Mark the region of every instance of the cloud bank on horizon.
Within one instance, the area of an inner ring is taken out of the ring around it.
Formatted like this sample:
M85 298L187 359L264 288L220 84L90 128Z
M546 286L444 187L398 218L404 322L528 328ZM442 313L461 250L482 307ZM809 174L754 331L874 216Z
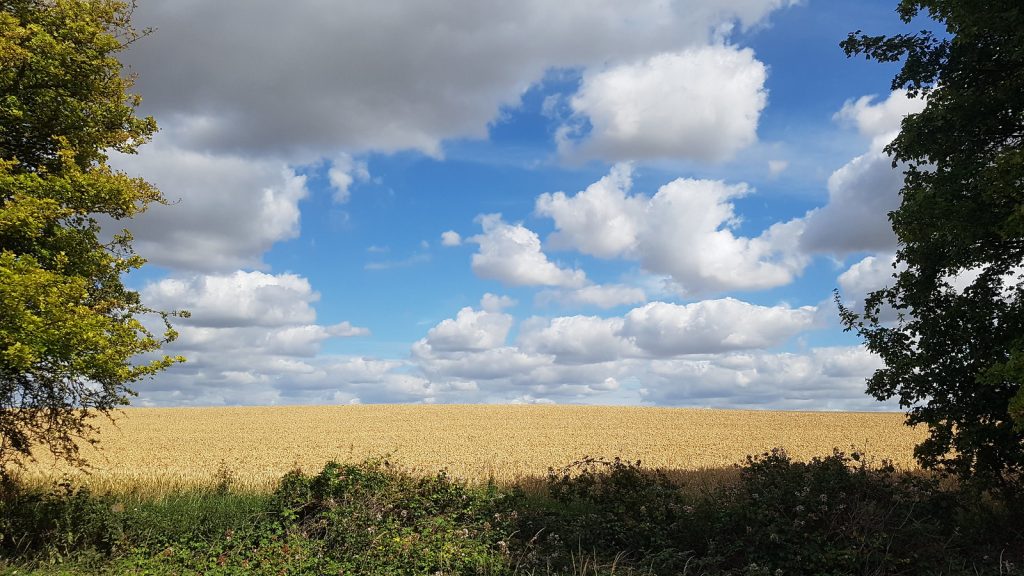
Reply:
M140 2L135 24L157 30L131 47L124 59L161 131L137 156L115 156L114 166L155 183L171 201L127 224L151 266L132 281L153 308L190 310L169 350L190 360L138 385L140 405L189 405L366 402L566 402L795 409L894 409L864 395L864 379L881 364L838 326L833 287L851 302L890 279L895 242L886 214L897 206L901 174L884 152L904 117L923 105L857 67L846 73L838 42L806 28L834 7L791 0L730 0L484 3L458 0L421 4L404 0L332 5L309 1ZM805 74L814 65L837 70L829 79ZM861 8L867 15L892 9L872 1Z

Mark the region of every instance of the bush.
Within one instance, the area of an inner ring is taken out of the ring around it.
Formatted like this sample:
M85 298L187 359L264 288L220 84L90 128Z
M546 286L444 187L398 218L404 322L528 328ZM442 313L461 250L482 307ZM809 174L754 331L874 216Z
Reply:
M520 545L529 550L535 563L570 570L573 552L592 552L609 564L613 559L622 566L649 568L660 575L681 573L773 575L782 574L844 575L853 574L1012 574L1024 556L1024 540L1013 522L1018 516L1003 503L959 486L941 487L937 478L897 471L887 462L876 468L867 466L861 455L838 452L806 462L795 462L781 449L746 459L736 484L723 484L702 494L673 484L663 472L643 470L638 462L587 458L548 475L548 495L526 507L520 534L535 536Z
M698 491L673 483L664 472L643 469L638 462L587 458L549 473L544 493L487 486L469 486L442 473L426 478L409 475L381 459L355 464L330 463L314 476L295 472L284 475L273 495L244 494L217 487L148 501L129 502L62 485L47 491L8 484L0 494L0 567L33 568L58 564L61 573L234 574L421 574L542 575L683 574L765 576L793 575L1018 574L1024 561L1024 537L1019 526L1020 511L989 494L917 474L902 473L885 464L878 468L866 467L860 455L837 453L796 463L779 449L746 460L736 481Z
M558 470L550 470L547 479L548 500L525 516L521 535L541 535L528 544L540 547L544 560L565 568L573 559L573 553L590 553L623 563L642 559L645 565L668 570L681 568L690 557L704 551L697 511L699 504L691 499L661 472L642 469L639 462L585 458Z
M734 569L752 565L787 574L845 575L850 574L928 574L975 573L986 568L1001 574L1009 567L1000 565L999 552L1013 545L1012 536L975 526L974 541L965 538L961 521L966 517L979 518L988 514L981 509L964 509L962 503L963 492L941 490L937 478L898 472L888 462L875 469L869 468L857 452L847 456L840 451L802 463L793 461L779 449L748 459L741 472L742 483L725 495L714 548L725 560L724 565Z
M117 507L110 499L97 496L84 488L75 488L68 482L58 484L48 491L40 488L27 488L8 482L0 490L0 550L4 556L36 556L51 562L59 562L74 556L110 554L124 537L123 526Z
M294 472L284 478L274 496L281 524L289 532L323 544L342 564L346 573L385 574L502 574L506 564L507 538L513 530L509 495L492 486L472 488L441 473L433 477L418 478L398 470L384 460L371 460L358 465L327 464L319 474L310 478Z

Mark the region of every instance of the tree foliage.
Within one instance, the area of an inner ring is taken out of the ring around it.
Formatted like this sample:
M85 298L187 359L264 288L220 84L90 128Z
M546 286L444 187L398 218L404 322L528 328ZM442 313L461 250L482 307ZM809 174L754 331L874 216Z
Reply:
M143 180L114 171L106 164L109 150L132 153L156 131L154 119L135 116L140 97L130 93L133 77L125 75L116 54L141 35L130 24L132 5L115 0L0 0L0 476L14 462L23 462L37 445L74 464L82 465L77 440L95 441L93 418L128 403L129 385L182 359L151 354L174 335L164 314L149 309L122 282L122 276L144 264L131 248L131 236L126 230L107 239L100 232L99 217L114 221L131 218L162 198L158 190ZM162 316L167 331L157 336L139 320L152 312ZM148 353L148 360L140 362L135 357Z
M903 62L891 85L926 99L924 111L904 118L899 135L887 148L895 164L907 163L899 208L888 215L900 243L892 286L868 295L862 316L842 308L845 327L857 331L886 364L868 380L868 391L881 400L896 397L908 411L908 424L928 426L928 437L915 451L921 464L1012 491L1024 469L1024 284L1024 13L1020 0L902 0L896 10L905 24L924 13L945 26L945 33L922 32L881 37L854 32L841 44L848 56L860 55L883 62ZM894 310L899 319L888 323L881 311Z

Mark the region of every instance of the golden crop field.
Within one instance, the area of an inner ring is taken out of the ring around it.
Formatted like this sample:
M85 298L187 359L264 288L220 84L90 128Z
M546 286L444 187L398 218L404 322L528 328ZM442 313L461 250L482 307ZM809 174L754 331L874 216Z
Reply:
M644 466L683 470L729 467L752 455L781 445L797 460L830 453L833 448L863 450L873 460L890 459L899 467L913 468L912 449L924 432L904 427L901 413L866 413L750 411L629 407L501 405L359 405L345 406L192 408L132 408L124 411L114 425L102 423L101 450L84 452L96 469L85 481L98 487L210 485L226 469L240 486L267 489L284 473L297 467L312 473L329 460L354 461L383 454L407 468L430 475L444 468L453 476L473 481L492 477L502 483L545 474L549 467L560 467L584 456L615 457L642 461ZM29 475L54 477L63 471L41 462Z

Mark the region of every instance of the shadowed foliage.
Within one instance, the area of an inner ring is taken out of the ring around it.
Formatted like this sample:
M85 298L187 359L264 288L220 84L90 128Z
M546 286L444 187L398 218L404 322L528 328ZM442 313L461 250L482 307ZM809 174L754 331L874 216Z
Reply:
M868 381L868 392L882 400L896 397L908 411L908 424L926 424L930 435L914 452L922 466L951 472L986 487L1001 488L1008 497L1019 497L1024 464L1024 291L1024 68L1024 8L1018 0L903 0L896 10L906 24L923 13L945 26L945 34L928 32L877 37L854 32L841 44L846 53L884 62L903 62L891 88L906 88L910 95L926 98L924 111L904 117L900 133L886 149L896 163L907 163L899 208L889 214L899 245L893 285L868 295L863 316L842 308L842 317L847 330L855 330L886 363ZM892 308L899 319L887 323L880 313Z

